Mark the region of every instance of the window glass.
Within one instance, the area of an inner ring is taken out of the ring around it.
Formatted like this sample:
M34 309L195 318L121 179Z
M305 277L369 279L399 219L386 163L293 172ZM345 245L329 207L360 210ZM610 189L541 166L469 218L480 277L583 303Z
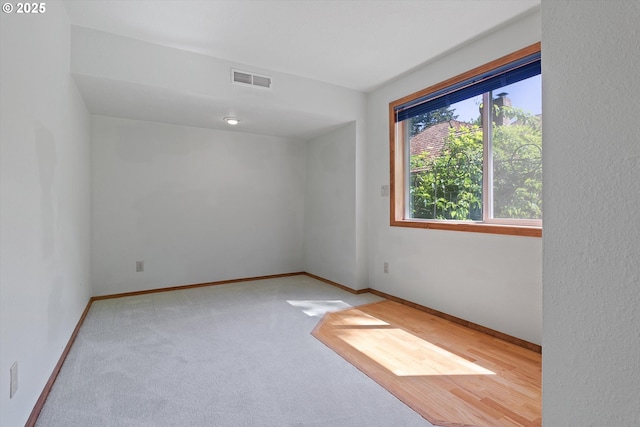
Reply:
M493 218L528 219L542 219L542 147L541 80L539 75L502 88L493 98L495 116L492 136L493 184Z
M471 98L425 114L410 118L409 135L409 155L410 173L408 189L410 204L408 213L410 218L429 219L482 220L483 178L483 135L479 111L480 103L477 99Z

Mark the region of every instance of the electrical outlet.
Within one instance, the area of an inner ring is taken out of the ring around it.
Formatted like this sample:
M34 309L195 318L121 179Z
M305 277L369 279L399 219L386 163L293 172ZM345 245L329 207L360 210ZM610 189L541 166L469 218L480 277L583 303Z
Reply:
M384 262L384 270L383 270L385 274L389 274L389 264L388 262Z
M17 361L11 366L10 371L10 398L14 398L12 397L16 394L18 387L18 363Z
M143 272L144 270L144 261L136 261L136 272Z
M390 190L389 185L382 185L381 188L381 196L385 197L389 197Z

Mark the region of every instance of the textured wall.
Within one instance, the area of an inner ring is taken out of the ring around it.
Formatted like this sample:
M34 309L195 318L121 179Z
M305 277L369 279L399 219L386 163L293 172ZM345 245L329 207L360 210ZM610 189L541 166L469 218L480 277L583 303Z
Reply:
M90 297L89 268L90 205L89 182L89 116L69 74L69 23L62 4L54 1L46 3L46 14L37 15L1 14L1 57L0 198L0 426L24 425ZM18 392L13 398L9 398L10 366L18 361Z
M545 215L544 260L544 329L543 386L544 426L600 425L605 426L637 426L640 422L640 261L640 144L637 115L640 110L640 1L608 1L574 2L553 0L542 3L543 22L542 57L543 74Z
M195 283L300 271L303 267L302 260L305 146L303 142L258 135L94 116L92 122L92 282L95 295L100 295ZM145 272L136 273L134 266L137 260L145 261Z

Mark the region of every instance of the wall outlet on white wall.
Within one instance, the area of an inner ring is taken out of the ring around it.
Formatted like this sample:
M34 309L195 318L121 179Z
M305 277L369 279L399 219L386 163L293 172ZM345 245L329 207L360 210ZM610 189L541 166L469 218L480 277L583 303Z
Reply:
M10 371L10 398L14 398L12 397L16 394L18 387L18 363L17 361L11 366Z
M382 185L381 188L381 196L385 197L389 197L390 192L389 185Z
M389 263L385 261L384 264L383 270L385 274L389 274Z
M143 272L144 270L144 261L136 261L136 272Z

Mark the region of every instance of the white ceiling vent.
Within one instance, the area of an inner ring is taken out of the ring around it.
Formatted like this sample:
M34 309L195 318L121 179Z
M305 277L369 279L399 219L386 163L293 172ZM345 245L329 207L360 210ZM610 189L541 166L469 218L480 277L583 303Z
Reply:
M232 69L232 83L241 85L245 85L264 88L269 89L271 88L271 77L256 74L249 72Z

